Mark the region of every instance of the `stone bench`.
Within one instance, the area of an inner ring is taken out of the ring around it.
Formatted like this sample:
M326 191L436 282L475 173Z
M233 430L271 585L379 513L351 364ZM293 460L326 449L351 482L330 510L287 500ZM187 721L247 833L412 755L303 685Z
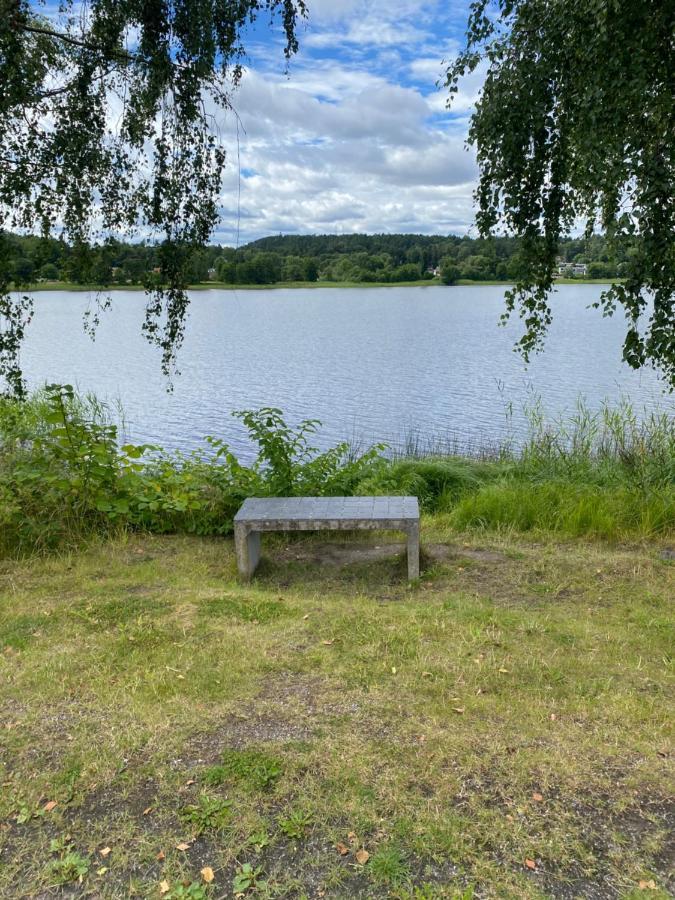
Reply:
M403 531L407 536L408 580L419 578L419 505L416 497L390 496L371 497L309 497L287 498L248 498L234 517L235 549L239 574L249 580L256 568L260 557L261 533L275 531L341 530L370 529Z

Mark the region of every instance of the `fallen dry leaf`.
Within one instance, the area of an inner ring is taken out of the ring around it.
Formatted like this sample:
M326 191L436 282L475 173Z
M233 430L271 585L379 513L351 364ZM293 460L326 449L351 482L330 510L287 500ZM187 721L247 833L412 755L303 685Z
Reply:
M57 801L53 800L48 802L42 807L45 812L49 812L54 809L57 805Z
M194 779L189 779L185 784L186 787L192 785L196 783L196 780Z
M543 802L544 798L542 794L535 791L532 795L532 799L537 802Z
M370 854L365 849L361 849L356 852L355 857L357 862L361 865L365 865L369 858Z
M157 852L156 859L159 861L164 861L165 859L165 854L164 852L160 850L158 854Z
M101 876L105 874L108 870L108 868L104 866L102 866L97 870L97 874Z
M525 866L531 870L535 870L536 868L536 863L533 859L526 858L524 861Z
M200 870L203 880L207 883L212 883L215 877L213 869L209 865Z
M187 851L189 848L190 844L186 842L181 842L176 845L176 849L180 851Z
M350 844L354 845L358 845L359 841L358 837L355 832L352 831L348 833L348 840Z
M307 620L309 618L309 614L305 614L303 617L303 620Z
M343 843L339 842L336 846L337 851L343 856L348 854L350 852L348 847Z
M648 880L640 880L638 885L641 890L656 890L657 888L656 884L653 879Z
M101 856L106 857L111 853L111 849L109 846L105 846L107 847L102 848L99 852Z
M329 646L334 644L334 639L330 639L332 640L324 640L323 639L322 644L325 645Z
M165 894L169 892L170 888L169 882L165 880L161 882L160 881L159 889L161 895Z
M503 667L499 669L499 673L506 674L508 674L509 670Z
M432 673L430 672L422 672L422 677L424 678L428 678L432 677Z
M148 815L152 812L153 808L154 807L150 806L143 810L142 815L146 816L147 815Z
M459 714L463 714L465 712L465 708L463 707L454 707L453 710L454 711Z

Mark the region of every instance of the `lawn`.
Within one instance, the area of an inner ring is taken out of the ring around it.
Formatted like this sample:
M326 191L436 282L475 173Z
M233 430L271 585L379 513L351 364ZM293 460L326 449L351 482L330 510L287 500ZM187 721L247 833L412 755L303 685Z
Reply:
M424 520L426 562L420 584L406 586L404 556L388 537L270 539L254 584L237 583L231 539L133 536L63 556L0 563L0 897L231 897L237 892L255 897L536 898L666 898L675 888L673 860L672 664L675 569L666 540L630 545L453 533L439 515Z

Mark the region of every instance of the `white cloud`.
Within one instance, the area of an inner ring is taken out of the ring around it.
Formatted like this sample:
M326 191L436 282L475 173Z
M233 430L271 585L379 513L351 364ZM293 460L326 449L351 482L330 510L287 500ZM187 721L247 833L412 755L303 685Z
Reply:
M316 0L310 3L310 24L301 42L308 49L294 60L289 77L284 77L276 66L251 67L234 99L241 125L238 150L230 120L226 132L231 165L223 185L221 240L232 243L237 232L237 208L242 242L270 233L291 232L416 231L430 233L467 232L472 226L472 195L476 174L475 157L465 146L467 115L485 77L479 72L465 82L450 114L445 107L447 92L435 88L444 71L443 62L458 46L451 36L435 37L436 18L446 14L440 0ZM239 158L243 173L241 179L235 164Z
M414 0L307 0L308 12L308 20L310 24L325 25L329 23L349 26L361 22L381 22L388 23L398 21L410 17L421 17L424 10L430 4Z

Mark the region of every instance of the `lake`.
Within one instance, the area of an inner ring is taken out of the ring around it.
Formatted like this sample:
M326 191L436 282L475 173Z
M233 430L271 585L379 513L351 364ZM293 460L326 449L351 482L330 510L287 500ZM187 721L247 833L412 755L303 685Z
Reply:
M140 335L145 299L140 291L114 291L112 311L104 313L94 343L82 330L82 315L95 298L87 293L36 292L36 315L29 329L22 360L31 388L49 382L71 383L124 407L125 439L187 450L200 446L205 435L221 436L246 460L251 452L240 423L231 417L231 411L268 405L280 407L294 425L302 418L319 418L324 424L316 443L323 448L343 439L365 442L382 439L398 446L407 434L472 446L521 437L526 424L522 408L538 394L549 417L571 410L581 395L592 408L627 397L638 409L674 408L653 371L634 372L621 362L622 316L606 319L588 306L601 294L599 285L560 286L553 299L554 321L545 351L527 367L512 348L520 332L519 320L499 327L504 290L501 286L346 289L205 290L191 293L190 319L172 394L160 371L159 353Z

